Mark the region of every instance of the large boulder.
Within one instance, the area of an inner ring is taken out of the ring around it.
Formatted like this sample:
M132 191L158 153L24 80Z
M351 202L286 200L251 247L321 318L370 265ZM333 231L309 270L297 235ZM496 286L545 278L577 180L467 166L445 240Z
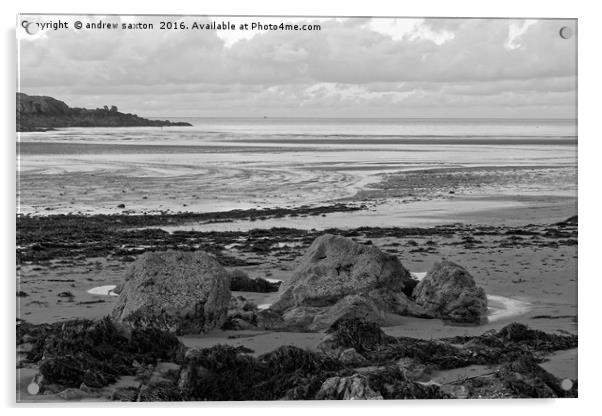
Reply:
M487 310L487 300L485 292L482 288L477 286L473 278L466 269L450 261L443 261L435 264L425 277L414 289L413 295L417 304L421 306L427 311L432 313L437 317L459 323L480 323L485 317Z
M272 305L272 309L280 311L299 306L321 307L331 305L348 295L363 293L367 293L375 289L386 288L396 292L402 292L405 286L412 282L411 274L404 268L396 257L382 252L376 246L359 244L348 238L333 235L325 234L314 241L300 261L290 280L283 285L279 299Z
M226 320L230 298L230 284L228 272L210 255L202 251L193 252L167 251L165 252L148 252L139 257L128 270L120 295L111 315L114 320L132 327L155 327L178 334L189 333L201 333L214 328L220 328Z
M312 330L319 330L327 328L339 319L350 318L359 318L382 323L386 321L388 314L425 316L427 314L403 293L416 286L416 282L395 256L384 253L374 246L359 244L350 239L329 234L325 234L315 240L301 259L290 280L281 287L280 296L270 309L282 315L290 327Z

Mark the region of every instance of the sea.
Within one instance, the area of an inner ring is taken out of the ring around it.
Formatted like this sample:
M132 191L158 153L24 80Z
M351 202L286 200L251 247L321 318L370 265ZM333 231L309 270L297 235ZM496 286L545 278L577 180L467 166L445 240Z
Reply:
M391 209L392 199L403 204L403 210L423 211L439 203L448 215L450 199L457 200L459 209L473 209L485 200L497 200L498 207L509 203L509 196L533 197L537 196L577 198L577 121L572 119L404 119L350 118L183 118L160 117L174 121L188 121L193 127L66 128L51 131L18 133L17 158L17 210L19 214L42 215L73 213L87 215L99 213L213 212L237 209L328 205L336 202L369 204L375 217L388 218L392 210L402 223L399 204ZM385 192L380 184L388 177L393 184L404 184L404 172L451 172L449 185L440 174L434 184L428 175L424 181L433 184L432 196L425 192L416 195ZM458 172L472 172L466 187L457 184ZM477 186L474 182L474 172L486 172L487 181ZM448 185L458 191L447 195L443 188ZM472 201L462 197L470 194Z

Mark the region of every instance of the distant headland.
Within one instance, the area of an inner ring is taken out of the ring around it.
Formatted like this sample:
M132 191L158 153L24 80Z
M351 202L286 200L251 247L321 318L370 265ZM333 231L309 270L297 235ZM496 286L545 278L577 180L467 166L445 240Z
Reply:
M186 122L174 122L166 120L151 120L140 117L135 114L119 112L116 106L106 106L96 109L74 108L70 107L64 102L48 96L32 96L17 92L16 97L16 130L19 132L51 130L55 128L72 127L129 127L152 126L160 127L167 126L192 126Z

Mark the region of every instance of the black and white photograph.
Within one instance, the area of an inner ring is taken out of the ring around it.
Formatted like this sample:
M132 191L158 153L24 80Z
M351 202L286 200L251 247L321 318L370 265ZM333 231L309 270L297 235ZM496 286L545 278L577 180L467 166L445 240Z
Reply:
M470 399L541 399L578 397L578 245L577 18L503 17L376 17L277 15L20 14L16 18L17 67L16 122L16 330L16 403L179 402Z

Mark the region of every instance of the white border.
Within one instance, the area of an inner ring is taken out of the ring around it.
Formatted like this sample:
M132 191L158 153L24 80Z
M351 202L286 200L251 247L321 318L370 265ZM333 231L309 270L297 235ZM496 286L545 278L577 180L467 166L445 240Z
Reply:
M492 415L529 411L554 415L578 414L600 406L595 400L599 394L600 358L598 351L602 342L598 307L602 277L595 261L601 246L599 240L600 221L596 216L602 206L600 187L601 138L599 125L601 120L600 87L600 17L594 2L505 0L496 2L459 0L425 0L406 2L372 0L359 3L346 1L328 3L323 0L302 0L294 3L281 0L184 1L172 0L162 2L109 0L95 2L56 0L32 0L9 3L5 0L0 15L3 39L2 125L4 134L0 140L4 160L1 169L4 197L2 201L3 236L0 248L3 269L2 280L5 290L3 358L0 372L2 403L11 412L40 412L81 413L81 406L53 406L49 409L37 409L15 404L14 376L15 258L14 242L15 216L15 122L14 95L16 83L16 62L15 25L17 13L57 13L178 14L317 15L483 17L551 17L579 19L579 209L580 218L579 283L580 336L579 357L579 400L449 401L422 401L371 403L352 402L348 403L246 403L178 405L174 412L212 412L220 415L237 414L285 415L290 416L318 412L340 412L363 415L373 409L378 412L415 412L434 411L451 415L471 412ZM115 404L103 405L85 410L86 414L100 414L129 411ZM167 404L135 404L135 408L143 408L145 413L164 415Z

